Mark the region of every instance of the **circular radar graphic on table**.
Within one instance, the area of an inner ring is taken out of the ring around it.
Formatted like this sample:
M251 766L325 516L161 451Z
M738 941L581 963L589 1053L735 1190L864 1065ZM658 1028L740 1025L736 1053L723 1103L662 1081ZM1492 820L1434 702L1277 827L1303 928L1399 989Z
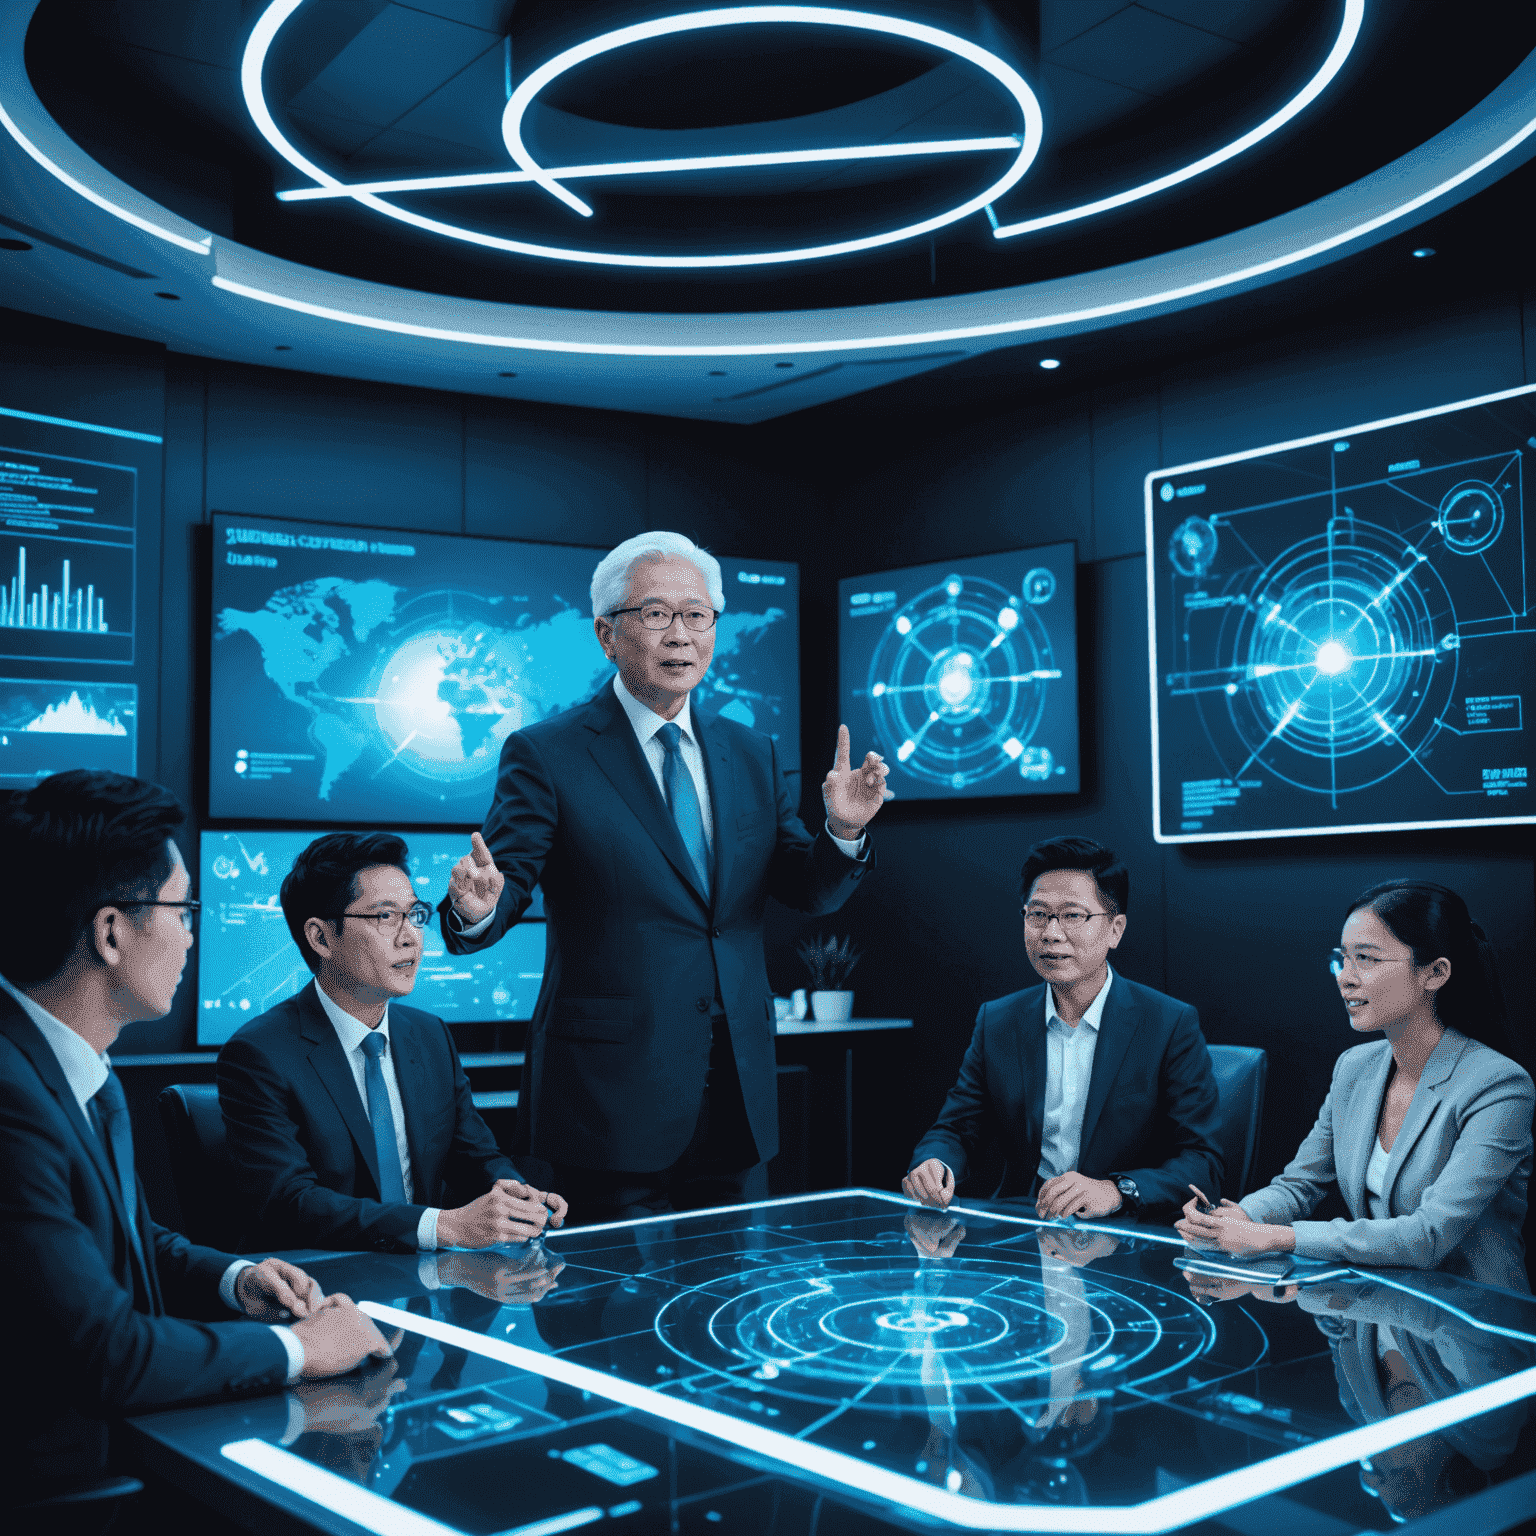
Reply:
M1232 579L1217 642L1220 686L1197 693L1207 733L1238 779L1258 765L1301 789L1330 794L1349 792L1379 782L1405 765L1434 734L1455 687L1459 643L1452 599L1429 557L1391 530L1343 516L1325 531L1290 546L1253 581L1251 570Z
M741 1256L745 1264L736 1274L701 1273L701 1281L667 1303L656 1317L656 1334L670 1350L696 1368L730 1377L750 1389L833 1405L857 1396L861 1407L909 1407L911 1390L944 1384L955 1407L998 1408L1000 1387L1008 1404L1019 1405L1068 1391L1138 1387L1188 1367L1208 1351L1216 1335L1210 1318L1185 1294L1131 1278L1100 1279L1088 1270L1072 1271L1072 1285L1063 1285L1036 1264L996 1254L920 1264L909 1244L904 1255L895 1244L823 1244ZM719 1268L716 1260L671 1270L667 1279L685 1287L692 1267Z
M914 597L892 617L874 651L866 685L881 745L910 774L957 791L1011 769L1027 780L1049 780L1055 768L1053 753L1032 741L1042 720L1048 689L1062 680L1047 633L1038 613L1056 592L1052 573L1040 569L1029 574L1023 594L1011 594L991 580L954 574Z

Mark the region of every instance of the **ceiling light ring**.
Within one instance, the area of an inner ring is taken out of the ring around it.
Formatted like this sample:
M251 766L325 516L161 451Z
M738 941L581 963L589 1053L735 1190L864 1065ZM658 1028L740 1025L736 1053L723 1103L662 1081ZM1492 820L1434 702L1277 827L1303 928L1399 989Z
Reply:
M824 259L895 244L936 232L986 208L1017 184L1037 157L1043 140L1043 116L1037 96L1022 76L996 54L938 28L874 13L818 6L764 5L719 8L653 19L591 38L552 58L520 83L503 112L503 138L514 161L529 178L581 214L591 210L533 159L521 139L522 116L539 92L578 63L619 48L673 34L727 26L779 24L832 26L902 38L928 45L965 60L995 79L1012 97L1024 119L1019 151L1002 175L980 193L940 215L873 236L783 251L691 256L613 253L552 246L484 234L404 209L377 194L348 186L304 156L280 130L265 100L262 84L265 62L280 30L305 0L273 0L253 28L242 56L240 79L247 110L259 132L282 158L311 180L385 216L441 236L511 253L601 266L688 270L734 268Z

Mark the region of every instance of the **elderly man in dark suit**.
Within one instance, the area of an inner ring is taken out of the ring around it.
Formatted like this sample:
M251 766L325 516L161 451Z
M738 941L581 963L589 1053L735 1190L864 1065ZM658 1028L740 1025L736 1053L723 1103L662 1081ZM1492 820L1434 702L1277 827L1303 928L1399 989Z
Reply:
M403 839L390 834L336 833L316 839L298 856L279 893L288 927L315 977L307 987L240 1029L220 1051L217 1075L230 1155L260 1239L273 1246L427 1252L525 1241L564 1217L565 1201L525 1185L478 1113L454 1044L443 1020L403 1004L415 984L430 908L415 897Z
M1044 984L983 1004L956 1083L937 1120L914 1151L903 1190L926 1205L947 1206L981 1150L1000 1149L1007 1159L999 1197L1034 1197L1041 1216L1094 1218L1180 1204L1192 1182L1216 1199L1223 1165L1215 1140L1219 1103L1211 1062L1194 1008L1113 973L1107 961L1126 929L1130 874L1111 851L1085 838L1062 837L1032 847L1021 874L1026 953Z
M492 944L522 915L537 883L544 889L549 946L519 1106L521 1146L554 1168L554 1181L583 1221L746 1200L767 1192L763 1164L777 1151L775 1023L763 952L763 919L769 897L803 913L830 914L846 900L873 863L864 828L886 798L884 763L872 752L854 769L845 728L823 787L826 827L813 838L797 815L773 740L724 717L702 719L689 700L712 659L715 621L725 602L717 560L679 534L651 533L626 541L599 563L591 585L595 633L619 676L587 704L514 733L504 744L494 802L470 853L456 867L442 911L447 947L457 954Z
M10 1379L0 1404L0 1480L8 1504L98 1479L108 1466L110 1424L121 1415L197 1400L236 1398L350 1370L368 1356L388 1356L391 1346L345 1296L327 1298L301 1268L272 1258L258 1264L196 1245L154 1222L138 1181L126 1099L106 1053L126 1023L167 1014L191 946L197 901L188 900L189 876L171 834L184 818L180 805L160 787L116 774L79 771L56 775L0 808L0 1134L0 1237L7 1261L0 1268L0 1305L12 1323L8 1348Z

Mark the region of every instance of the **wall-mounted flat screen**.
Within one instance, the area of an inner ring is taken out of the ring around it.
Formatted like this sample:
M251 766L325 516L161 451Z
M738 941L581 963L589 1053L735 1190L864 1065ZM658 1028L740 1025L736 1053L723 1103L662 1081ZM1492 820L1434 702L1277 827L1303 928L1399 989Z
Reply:
M1536 669L1536 627L1522 471L1536 446L1536 389L1526 388L1149 474L1146 491L1155 837L1168 843L1531 821L1532 724L1523 716Z
M137 688L134 684L40 679L0 678L0 789L26 789L52 774L73 769L100 769L133 776L137 766Z
M840 714L851 730L854 759L873 746L889 765L889 785L899 797L918 800L1072 793L1080 788L1074 544L1064 543L1026 550L929 564L839 582Z
M201 838L199 895L203 906L198 943L198 1044L220 1045L245 1023L302 989L311 976L287 928L279 902L280 886L299 853L317 833L252 829L204 832ZM446 954L437 916L423 932L423 954L417 982L407 1002L452 1022L483 1022L530 1019L542 979L545 949L545 923L525 920L480 954L458 957ZM462 834L406 832L413 879L421 899L435 907L445 894L453 865L469 846Z
M490 806L501 745L512 731L585 702L613 673L592 632L589 586L602 550L221 516L214 517L209 814L229 818L454 825L479 823ZM778 738L785 767L799 767L798 568L790 563L722 561L728 605L717 626L714 660L697 701Z

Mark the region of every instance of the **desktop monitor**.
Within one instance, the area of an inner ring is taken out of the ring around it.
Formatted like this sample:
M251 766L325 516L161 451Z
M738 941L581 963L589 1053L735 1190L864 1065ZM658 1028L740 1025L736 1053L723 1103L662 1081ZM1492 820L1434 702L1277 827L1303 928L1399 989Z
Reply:
M1536 674L1536 591L1529 582L1523 468L1536 443L1536 389L1526 388L1158 471L1146 478L1154 835L1171 843L1536 821L1530 799L1531 729L1524 720L1524 682Z
M301 990L312 976L290 934L279 903L279 889L299 852L321 833L248 829L202 833L199 889L202 913L198 945L198 1044L220 1045L245 1023ZM423 956L415 988L406 1002L453 1023L529 1020L541 985L545 950L545 923L539 920L521 922L491 947L474 955L448 956L436 914L423 934ZM468 847L467 834L401 833L408 844L412 877L420 898L435 907L445 894L452 868ZM529 908L542 913L542 902Z
M1075 604L1075 547L1071 542L994 555L957 559L844 580L839 583L840 716L850 727L855 761L871 746L885 756L889 786L902 799L921 800L1073 793L1080 789Z

